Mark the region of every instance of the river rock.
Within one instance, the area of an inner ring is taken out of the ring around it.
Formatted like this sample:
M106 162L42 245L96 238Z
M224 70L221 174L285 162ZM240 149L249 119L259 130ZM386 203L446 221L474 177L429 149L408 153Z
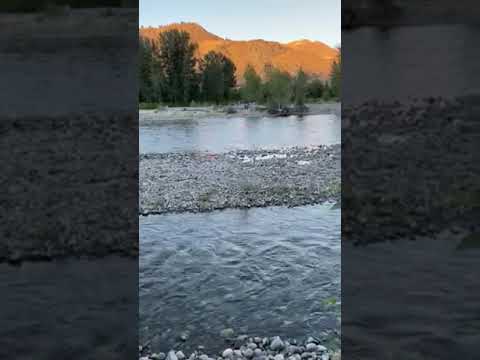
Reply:
M306 351L309 352L313 352L317 351L317 345L313 343L308 343L306 346Z
M281 339L281 338L277 336L272 341L270 345L270 349L274 351L280 351L284 349L284 343Z
M233 350L229 348L223 351L222 356L223 358L227 358L229 359L233 357Z
M327 348L326 347L322 345L318 345L317 347L317 351L319 352L323 352L327 351Z
M253 351L255 357L259 357L263 355L263 351L260 349L258 348Z
M172 350L168 352L166 360L178 360L176 353Z
M234 335L234 330L230 328L226 328L221 331L220 334L223 338L232 338Z
M254 354L254 352L251 348L247 348L243 353L243 355L247 358L252 358Z
M176 354L178 360L184 360L186 357L182 351L178 351Z
M150 359L155 360L165 360L166 356L166 354L162 352L158 353L154 353L150 355Z

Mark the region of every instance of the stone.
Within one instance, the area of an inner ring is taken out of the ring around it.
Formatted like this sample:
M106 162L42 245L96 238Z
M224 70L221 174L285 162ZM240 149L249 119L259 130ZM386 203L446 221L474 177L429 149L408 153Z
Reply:
M284 343L277 335L272 341L270 345L270 349L274 351L280 351L284 349Z
M178 360L184 360L186 357L182 351L178 351L176 354Z
M322 345L318 345L317 347L317 351L322 352L326 352L327 350L327 348L326 347Z
M254 354L254 352L251 348L247 348L243 353L246 358L252 358Z
M252 343L247 344L247 347L250 349L254 350L258 347L257 344L252 342Z
M277 354L274 358L274 360L284 360L284 358L283 354Z
M233 350L229 348L223 351L222 356L223 358L227 358L229 359L233 357Z
M317 351L317 345L313 343L308 343L306 346L306 351L309 352L313 352Z
M226 328L221 331L220 334L223 338L232 338L234 335L234 330L230 328Z
M263 355L263 351L260 349L258 348L253 351L255 357L259 357Z
M172 350L168 352L166 360L178 360L178 359L175 352Z
M155 360L165 360L166 356L166 354L162 352L158 353L154 353L150 355L150 359Z

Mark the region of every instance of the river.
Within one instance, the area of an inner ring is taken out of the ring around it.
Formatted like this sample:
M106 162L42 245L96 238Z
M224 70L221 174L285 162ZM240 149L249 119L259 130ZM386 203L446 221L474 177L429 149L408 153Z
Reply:
M310 335L322 337L340 329L340 209L330 204L292 208L282 207L254 208L246 210L231 209L198 214L188 213L157 215L140 218L140 277L139 282L140 310L140 343L148 343L157 351L166 351L174 347L189 351L201 344L211 351L219 351L225 344L218 341L220 331L230 327L238 334L244 333L261 336L279 335L288 338L302 338ZM301 118L226 118L179 121L167 121L158 126L140 128L140 152L174 152L207 151L220 153L233 150L340 143L340 119L334 115L314 115ZM183 332L188 334L187 343L179 343L179 337Z

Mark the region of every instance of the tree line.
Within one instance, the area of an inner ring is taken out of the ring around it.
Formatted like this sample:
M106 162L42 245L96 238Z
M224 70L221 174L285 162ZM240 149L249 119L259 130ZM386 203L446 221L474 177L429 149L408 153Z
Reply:
M254 102L266 105L270 108L276 108L292 104L303 106L307 100L325 100L336 99L340 98L341 63L340 50L338 59L333 62L331 71L328 81L323 81L317 78L309 78L301 68L294 76L271 65L267 65L264 70L265 77L262 79L252 66L248 65L243 75L242 86L237 87L236 68L233 62L226 56L218 52L210 51L202 58L197 60L195 56L197 45L191 42L188 32L173 29L160 34L157 42L140 37L139 80L139 103L158 103L187 106L196 103L212 103L219 104L240 101Z

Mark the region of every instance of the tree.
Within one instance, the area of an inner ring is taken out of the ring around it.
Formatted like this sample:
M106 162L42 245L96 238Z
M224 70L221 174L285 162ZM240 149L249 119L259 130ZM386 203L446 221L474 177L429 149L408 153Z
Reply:
M203 99L207 101L213 101L218 104L224 97L224 90L225 82L224 77L223 60L221 54L211 51L205 55L201 62L200 68L201 70L201 90Z
M174 29L160 34L158 46L155 50L155 54L156 68L159 72L158 76L162 80L163 98L166 101L175 104L181 104L185 105L195 98L198 88L198 77L195 70L196 63L195 54L197 46L190 42L190 38L187 32Z
M225 99L229 99L231 97L232 89L236 88L237 83L235 74L236 70L236 67L232 61L227 57L223 55L222 54L223 60L223 64L224 86L224 95Z
M330 82L330 86L332 95L338 99L341 95L341 49L339 46L338 51L338 55L337 59L333 61L329 78Z
M152 48L151 44L148 40L141 38L139 40L139 101L142 102L149 102L153 101L152 96L153 89L152 78L152 65L153 61Z
M308 98L317 99L323 98L322 97L324 92L325 86L321 79L316 78L309 82L307 85L306 93Z
M213 101L217 103L230 98L232 88L234 88L236 84L235 72L236 70L235 66L231 60L221 53L211 51L205 55L200 64L201 78L201 87L203 99L207 101Z
M254 68L249 64L248 64L244 73L243 76L245 82L241 90L242 98L250 102L256 101L260 101L260 98L262 83L260 76L256 72Z
M308 78L304 71L300 69L293 80L292 87L293 99L296 106L301 107L305 105L305 101L307 85Z
M270 109L277 109L284 106L288 104L291 97L291 79L290 75L286 72L280 70L270 65L266 67L266 72L265 93L267 103Z

